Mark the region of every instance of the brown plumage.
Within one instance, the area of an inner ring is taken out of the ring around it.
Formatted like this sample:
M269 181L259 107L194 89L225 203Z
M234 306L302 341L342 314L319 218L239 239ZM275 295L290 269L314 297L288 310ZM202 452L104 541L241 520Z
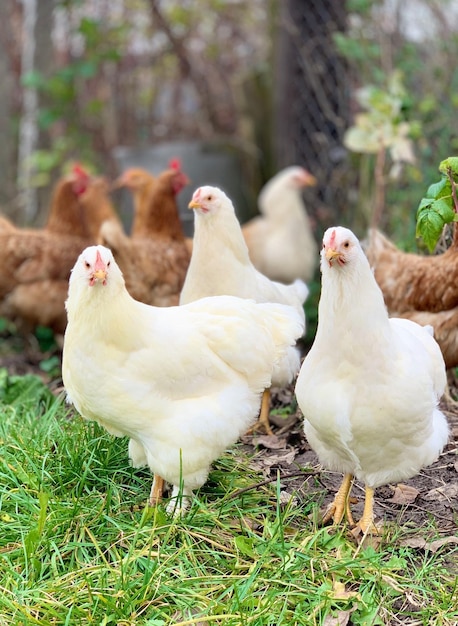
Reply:
M109 217L116 222L118 218L106 195L107 184L102 179L92 178L81 166L76 166L68 175L59 180L55 187L46 224L42 229L19 228L4 219L0 219L0 314L14 321L24 331L31 331L38 325L50 326L56 333L63 333L66 324L65 302L70 272L82 249L96 242L94 233L98 233L101 223Z
M100 231L100 243L111 249L123 273L128 291L135 299L151 305L160 306L170 306L177 305L190 259L175 197L188 182L186 175L177 167L171 167L156 177L139 168L131 168L115 181L115 187L125 186L133 192L134 200L134 217L130 238L126 235L120 226L111 222L105 222Z
M149 222L150 202L149 198L154 191L156 183L156 178L149 172L141 168L132 167L126 170L113 183L113 189L126 188L133 194L134 214L131 230L131 236L141 236L145 234L144 225Z
M90 183L85 190L79 197L79 203L82 208L82 217L85 222L86 236L89 241L97 243L101 225L108 220L115 222L121 226L121 221L114 208L109 195L109 181L104 177L96 177L91 179Z
M47 220L43 230L57 234L84 237L88 237L88 226L86 217L83 214L83 207L80 202L80 198L87 190L90 179L89 173L79 165L75 165L69 173L57 181L52 194L50 207Z
M443 254L433 255L420 255L401 251L380 232L372 228L369 234L368 244L366 248L366 254L373 269L376 280L380 287L390 316L407 318L423 325L430 324L434 329L434 335L442 350L447 368L458 366L458 284L455 279L458 269L458 249L453 243Z

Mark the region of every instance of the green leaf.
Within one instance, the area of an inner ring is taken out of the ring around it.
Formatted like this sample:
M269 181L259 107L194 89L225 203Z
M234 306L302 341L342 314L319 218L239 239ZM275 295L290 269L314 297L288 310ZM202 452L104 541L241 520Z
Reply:
M86 17L81 20L78 30L79 32L87 37L94 37L98 34L99 30L99 23L95 20Z
M46 352L50 350L56 346L55 336L53 330L48 327L43 326L39 325L35 330L35 336L38 341L41 352Z
M37 71L32 71L24 74L21 79L21 82L24 87L33 88L40 88L45 87L46 81L42 73Z
M439 166L439 171L444 174L448 176L450 170L454 180L458 179L458 157L449 157L442 161Z
M44 360L39 363L39 368L43 371L49 374L53 374L57 376L59 372L60 368L60 358L56 355L54 355L49 358Z
M433 251L442 232L444 225L455 220L455 213L453 209L446 200L442 198L435 200L423 198L417 210L417 222L416 235L422 237L429 250Z
M440 181L436 183L431 184L428 188L426 194L426 198L430 198L435 199L442 198L447 195L451 195L451 187L450 180L446 177L442 177Z
M426 197L421 200L417 210L417 219L419 219L419 217L420 213L424 210L429 210L435 199Z
M80 63L76 66L77 74L83 78L88 79L93 78L97 73L98 65L95 61L91 60L85 60Z
M48 129L59 120L60 120L62 116L60 112L54 109L48 108L44 108L39 112L38 117L38 123L40 128L44 130Z
M353 126L346 131L344 135L344 144L347 149L354 152L370 154L377 154L383 146L382 141L373 128L367 127L363 127L364 121L364 116L362 113L358 119L362 122L362 126Z
M27 374L23 376L15 375L10 376L5 368L0 369L0 399L3 403L11 405L15 404L23 407L27 405L32 405L35 407L42 403L48 407L56 401L56 398L42 380L38 376L31 374Z
M253 548L253 541L246 537L241 535L236 535L234 539L235 544L240 553L246 556L253 558L257 556Z
M432 203L431 209L439 214L443 220L445 225L446 224L454 221L455 213L453 206L453 203L451 197L448 201L446 198L439 198Z
M416 237L421 236L429 250L433 251L443 229L444 223L440 216L435 212L428 210L424 210L418 214L416 232Z

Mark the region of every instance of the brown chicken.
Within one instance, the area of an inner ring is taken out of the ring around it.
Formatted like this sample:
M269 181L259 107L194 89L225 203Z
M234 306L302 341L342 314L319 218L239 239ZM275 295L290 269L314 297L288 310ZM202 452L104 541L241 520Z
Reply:
M128 291L137 300L155 306L170 306L177 305L189 263L190 257L180 219L176 200L176 196L189 181L179 167L175 166L166 170L156 177L143 170L135 168L126 171L115 183L116 187L125 186L132 190L134 195L134 217L131 236L129 238L120 226L112 222L106 222L102 227L100 233L100 242L111 249L123 273Z
M187 176L182 172L180 163L176 158L169 162L169 168L160 174L158 178L149 172L141 168L129 168L115 181L113 188L125 187L132 192L134 203L134 216L131 231L131 236L145 236L149 238L152 232L159 236L163 235L167 239L173 238L181 242L184 238L190 254L192 250L192 239L185 236L176 201L176 196L190 182ZM159 190L157 182L162 189L164 194L165 207L158 208L154 206Z
M133 197L134 211L131 231L131 235L143 236L145 232L141 232L149 221L148 214L150 211L150 203L149 199L154 190L156 182L156 177L151 173L141 168L134 167L126 170L113 182L112 189L126 188L131 192ZM146 232L146 237L150 234Z
M365 250L377 282L382 290L387 308L391 317L404 317L423 325L430 324L434 329L434 335L442 350L447 368L458 366L458 286L455 275L458 271L458 246L454 242L443 254L433 255L420 255L401 251L378 230L372 229L369 233L368 243Z
M76 166L56 184L46 225L42 229L18 228L3 218L0 222L0 314L14 321L24 331L30 331L39 325L48 326L58 333L62 333L67 325L64 304L67 294L70 271L82 250L89 245L96 242L95 234L99 231L101 223L109 218L116 222L118 218L106 195L107 183L100 179L91 177L81 166Z

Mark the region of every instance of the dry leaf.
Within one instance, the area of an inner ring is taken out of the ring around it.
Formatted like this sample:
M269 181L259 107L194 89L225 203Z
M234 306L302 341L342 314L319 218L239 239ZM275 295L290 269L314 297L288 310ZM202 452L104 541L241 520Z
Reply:
M427 545L426 548L427 549L434 553L440 548L444 545L450 544L453 543L458 544L458 537L454 536L450 536L440 539L436 540Z
M347 600L354 597L358 595L358 592L352 591L347 591L344 583L337 581L333 581L333 591L332 595L333 599L343 600Z
M454 536L449 536L430 542L423 538L419 537L413 537L402 541L401 544L408 547L417 548L430 551L434 553L440 548L444 545L453 543L458 544L458 537Z
M388 501L401 505L405 505L412 504L416 499L420 492L412 486L400 483L394 488L394 493L392 497Z
M261 445L269 449L285 449L285 440L280 438L275 435L262 435L257 437L253 438L253 445L256 446Z
M451 499L458 498L458 482L452 482L433 489L422 497L426 500L436 500L440 502L446 501L450 502Z
M425 547L428 543L424 538L420 537L410 537L410 538L400 541L401 545L413 548L425 549Z
M354 609L344 611L342 610L338 611L336 616L332 616L330 615L326 616L323 622L323 626L346 626L349 622L351 614Z
M297 507L298 505L298 500L296 496L294 496L286 491L281 491L279 495L279 504L283 506L288 505L288 504L292 507Z

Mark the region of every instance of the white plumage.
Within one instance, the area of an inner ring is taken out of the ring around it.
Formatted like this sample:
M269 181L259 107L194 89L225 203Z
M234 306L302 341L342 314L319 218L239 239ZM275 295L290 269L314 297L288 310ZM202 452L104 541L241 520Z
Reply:
M172 496L178 497L180 482L185 496L206 481L210 464L250 426L256 418L263 389L270 384L273 366L302 332L301 317L290 307L270 304L260 305L251 301L229 297L208 298L186 306L161 308L146 305L133 299L127 292L122 275L110 251L102 246L92 246L82 252L72 271L66 305L68 318L63 351L63 380L69 399L84 418L97 421L113 435L130 437L129 452L134 466L147 464L155 475L174 484Z
M219 295L231 295L243 298L251 298L258 302L277 302L294 307L300 317L305 329L305 316L303 304L308 294L308 289L305 283L299 279L288 285L272 281L257 270L251 261L232 202L223 191L215 187L205 186L197 189L194 194L189 206L195 210L195 224L192 256L181 294L180 299L181 304L192 302L204 297ZM281 387L290 383L299 370L300 364L300 353L295 347L291 347L281 362L277 364L272 377L272 384ZM262 420L266 428L268 424L264 410Z
M321 256L322 288L319 306L318 328L313 346L303 362L296 385L296 396L304 417L304 429L308 440L323 465L332 470L344 472L346 477L327 515L339 523L348 505L348 495L353 475L366 484L366 506L358 528L366 532L372 526L372 507L373 489L388 482L408 479L437 458L448 438L448 424L438 405L446 385L445 364L439 347L432 335L432 327L422 327L408 320L389 318L382 295L358 240L350 230L342 227L329 228L324 235Z
M280 171L263 186L258 198L259 216L254 217L243 225L242 230L249 252L251 260L256 268L271 279L287 284L299 278L306 282L310 281L313 277L317 263L318 247L314 237L310 220L302 196L303 187L316 185L316 179L305 168L298 166L290 166Z

